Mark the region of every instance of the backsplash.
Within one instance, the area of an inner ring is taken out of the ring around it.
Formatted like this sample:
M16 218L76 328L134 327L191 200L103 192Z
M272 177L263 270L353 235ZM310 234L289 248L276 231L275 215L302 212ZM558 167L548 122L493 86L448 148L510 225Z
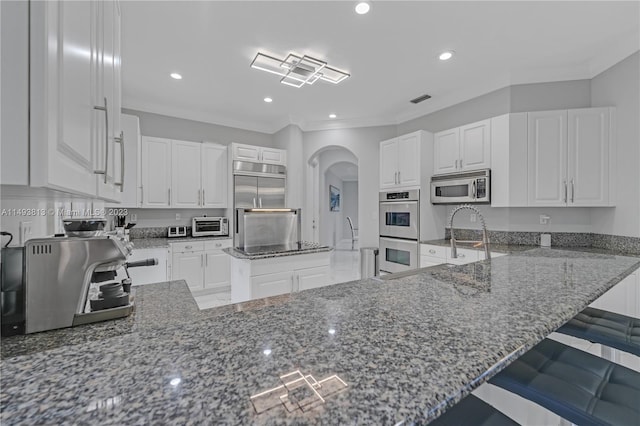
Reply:
M155 227L137 228L139 227L132 228L129 232L130 239L155 238L167 238L167 226L163 227ZM187 226L187 236L191 236L191 226Z
M554 232L549 232L551 235L551 245L557 247L590 247L615 250L631 254L640 254L640 238L623 236L588 233ZM540 245L540 232L506 231L495 231L489 230L489 238L491 243L495 244L518 245ZM468 229L454 228L456 239L465 240L482 240L482 231L475 229ZM451 233L451 228L445 228L445 239L450 239Z

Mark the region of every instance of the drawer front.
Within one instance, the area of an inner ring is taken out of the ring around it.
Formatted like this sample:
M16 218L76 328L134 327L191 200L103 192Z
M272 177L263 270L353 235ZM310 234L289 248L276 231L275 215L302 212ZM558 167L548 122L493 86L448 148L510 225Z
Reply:
M204 249L208 251L210 250L221 249L225 248L232 247L232 239L222 239L220 240L215 240L205 241L204 244Z
M446 259L439 258L430 256L420 256L420 266L421 268L439 265L445 263L446 263Z
M420 256L427 256L435 258L439 258L446 261L446 253L449 248L450 247L421 244L420 247Z
M450 249L447 253L447 262L453 264L464 264L473 262L478 261L479 252L477 250L457 248L457 252L458 258L452 258Z
M282 294L291 293L293 289L292 283L293 279L293 272L292 271L262 275L251 277L251 298L254 299L278 295Z
M191 252L204 251L204 241L197 241L189 242L181 242L171 243L171 248L173 253L180 253Z

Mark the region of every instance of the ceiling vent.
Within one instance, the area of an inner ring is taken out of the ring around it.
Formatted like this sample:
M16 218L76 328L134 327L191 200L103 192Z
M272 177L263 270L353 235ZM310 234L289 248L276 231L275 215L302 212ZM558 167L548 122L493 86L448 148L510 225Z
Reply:
M420 103L431 98L431 96L427 94L421 96L411 100L410 102L416 104Z

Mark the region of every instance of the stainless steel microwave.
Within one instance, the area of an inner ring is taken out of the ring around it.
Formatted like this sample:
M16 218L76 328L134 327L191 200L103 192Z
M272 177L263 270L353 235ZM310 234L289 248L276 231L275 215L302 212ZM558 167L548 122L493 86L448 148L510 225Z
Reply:
M490 187L491 176L490 169L479 170L431 176L431 204L437 204L481 203L490 204Z
M192 236L196 237L201 236L229 236L228 223L228 219L225 217L194 217L192 220Z

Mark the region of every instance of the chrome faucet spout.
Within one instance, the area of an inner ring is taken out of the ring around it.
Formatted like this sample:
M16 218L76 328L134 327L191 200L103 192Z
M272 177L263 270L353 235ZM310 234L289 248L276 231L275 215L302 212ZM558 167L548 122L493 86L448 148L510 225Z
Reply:
M482 227L483 236L481 241L464 241L471 243L480 243L484 246L485 256L487 260L491 258L490 253L490 244L487 230L486 225L484 218L480 212L477 208L473 206L468 204L464 204L457 207L453 210L450 216L448 223L450 229L451 235L450 241L451 243L451 254L452 258L457 258L457 242L455 238L453 226L453 220L456 213L461 210L466 209L471 210L479 217Z

